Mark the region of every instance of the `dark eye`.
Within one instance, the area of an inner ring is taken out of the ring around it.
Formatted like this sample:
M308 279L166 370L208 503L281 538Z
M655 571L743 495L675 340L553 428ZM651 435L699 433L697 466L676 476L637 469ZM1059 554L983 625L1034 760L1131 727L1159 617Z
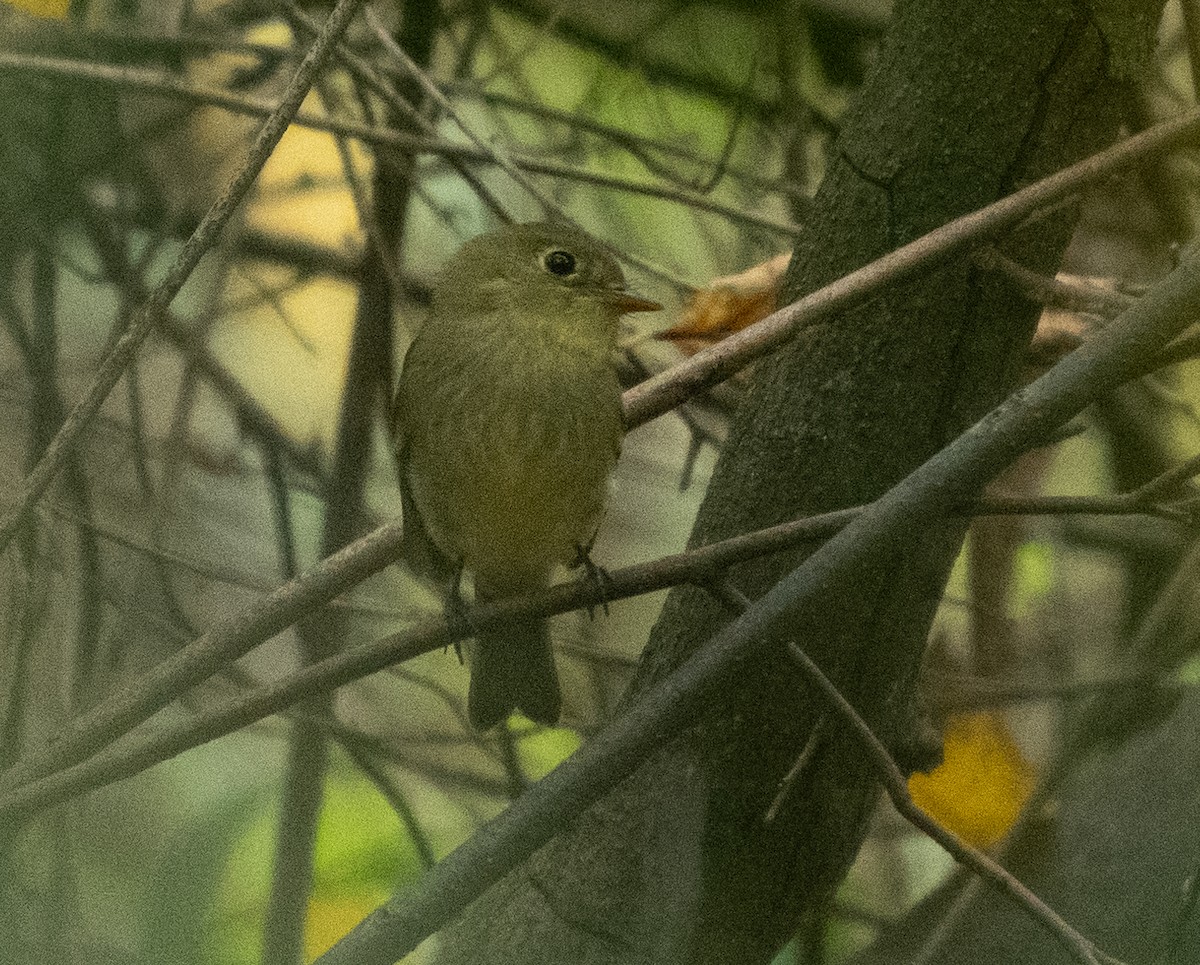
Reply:
M545 269L552 274L562 277L570 276L575 273L577 265L575 256L566 250L552 250L543 256L542 262Z

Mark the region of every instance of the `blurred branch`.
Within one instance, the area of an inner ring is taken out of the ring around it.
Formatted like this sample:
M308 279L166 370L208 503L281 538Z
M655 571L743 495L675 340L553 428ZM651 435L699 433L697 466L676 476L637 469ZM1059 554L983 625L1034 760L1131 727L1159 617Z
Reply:
M50 250L42 246L34 255L34 301L30 327L33 349L29 372L34 394L31 411L34 430L31 436L30 464L35 464L62 424L66 408L59 384L58 273ZM102 562L95 536L86 525L78 526L79 564L77 572L79 602L74 646L68 661L68 713L85 704L97 665L102 611L99 590L102 580ZM82 466L75 454L69 452L64 465L65 488L80 517L85 520L92 517L91 490Z
M1184 28L1184 34L1192 84L1193 94L1200 101L1200 10L1197 6L1196 0L1179 0L1179 5L1181 9Z
M661 82L710 97L724 104L742 106L755 117L770 121L775 119L778 107L774 100L762 96L753 91L694 68L704 61L696 60L677 64L650 57L641 48L642 33L633 40L626 40L601 32L579 18L567 16L556 24L557 32L566 39L582 47L598 51L613 62L634 68L650 82ZM544 22L551 13L554 5L546 5L533 0L506 0L499 5L538 23ZM809 104L813 117L825 132L836 132L837 124L833 118Z
M1174 502L1156 502L1153 493L1144 488L1127 493L1092 497L1055 496L1035 497L1008 497L998 494L980 500L968 511L975 516L1123 515L1149 515L1191 526L1200 522L1200 510L1193 499L1187 498Z
M433 867L437 859L427 835L417 819L407 798L392 778L378 763L372 754L353 738L344 735L337 738L340 744L356 765L372 782L392 808L404 827L413 843L422 867L426 870Z
M359 84L378 95L393 113L395 119L406 123L413 129L407 133L411 136L413 131L422 132L423 136L436 139L436 126L415 105L417 89L413 84L403 93L395 89L385 75L376 70L375 66L355 53L344 44L339 46L336 55L339 61ZM472 188L475 194L498 218L505 219L504 207L491 191L458 156L447 155L449 162ZM318 26L293 0L281 0L291 23L295 26L315 34Z
M358 257L351 252L320 245L305 240L277 234L269 234L251 229L239 232L233 242L234 250L241 256L271 261L292 267L303 276L315 273L328 274L345 281L355 279L358 268ZM404 294L420 304L428 304L429 288L413 278L399 275Z
M278 448L298 471L319 479L323 472L318 449L300 447L282 428L268 409L249 392L213 353L203 337L181 320L169 308L165 308L157 320L157 332L179 350L186 360L225 400L233 410L241 428L250 436ZM126 245L120 243L104 211L82 203L85 222L94 239L93 250L101 261L108 278L117 284L135 303L147 302L151 295L141 275L129 261Z
M1026 268L993 247L981 248L974 256L975 263L982 269L1001 272L1018 284L1029 298L1045 307L1092 314L1107 318L1117 315L1132 303L1132 296L1116 291L1107 290L1085 282L1069 280L1061 276L1052 278Z
M830 707L849 725L874 763L879 778L898 813L941 847L960 864L968 868L993 888L1010 897L1057 939L1072 956L1085 965L1120 965L1120 961L1099 949L1003 867L929 816L912 799L905 776L886 748L854 708L795 642L790 642L787 649L793 660Z
M147 671L137 682L73 719L50 743L24 757L0 776L0 789L7 790L67 766L98 750L246 652L396 560L400 550L401 526L395 524L381 527L344 550L318 563L301 576L283 585L255 606L217 621L204 635Z
M0 52L0 70L27 70L81 78L94 82L181 99L198 105L217 107L247 116L268 117L274 108L269 102L216 89L187 84L157 73L72 60ZM508 159L514 169L671 201L724 217L730 221L793 237L800 227L761 214L718 202L694 191L597 172L569 164L513 152ZM485 190L464 164L502 164L492 149L443 140L432 133L414 134L357 122L334 119L299 111L293 121L296 125L352 138L378 147L389 147L407 153L433 154L444 157L465 175L478 193ZM500 212L498 202L492 202L493 211Z
M712 159L673 142L633 133L625 129L600 122L582 114L564 111L497 91L480 90L477 81L453 81L440 85L447 93L460 98L472 98L560 125L576 133L585 132L615 144L640 161L651 174L678 184L683 184L681 175L655 156L660 155L699 166L712 167ZM792 199L807 200L807 196L798 184L770 177L733 165L727 165L723 172L730 178L763 191L780 192Z
M123 23L121 29L110 29L100 24L92 23L84 30L73 24L59 24L48 22L42 26L47 32L79 45L105 50L122 57L146 57L179 59L190 54L219 52L249 56L274 67L292 56L291 48L280 45L250 42L239 36L234 37L213 33L179 33L169 34L153 30L139 30L134 23Z
M361 530L363 497L374 429L386 405L394 378L392 309L400 286L395 268L406 234L415 170L415 158L407 155L395 160L377 153L370 204L357 177L345 140L338 136L336 144L357 209L362 232L368 239L357 274L358 296L346 375L342 389L331 470L324 489L324 511L320 552L324 558L343 548ZM324 733L302 719L293 726L277 840L275 865L264 933L264 965L288 965L301 960L318 820L322 804L327 756ZM398 42L384 31L383 36L401 51L411 51L416 60L407 60L418 75L431 59L441 19L438 0L409 0L405 3ZM321 609L298 626L303 661L310 664L337 652L347 629L344 612ZM409 82L396 91L384 90L393 111L392 123L432 134L435 122L426 117L418 85ZM331 694L321 692L306 700L307 709L319 714L332 712ZM294 21L305 19L303 13L288 5ZM369 23L376 25L369 6L363 11Z
M65 462L75 442L98 413L102 403L203 256L214 245L283 134L336 41L363 0L339 0L316 43L309 50L281 98L278 107L262 127L241 164L130 325L102 363L84 398L74 407L33 471L28 475L15 499L16 506L0 520L0 552L5 549Z
M531 180L506 152L488 144L471 130L447 98L425 73L390 37L381 23L371 10L367 8L365 16L385 50L398 61L426 94L478 148L488 153L492 161L497 164L540 205L547 216L566 221L571 220L559 204ZM635 255L623 253L620 258L666 281L682 291L690 287L665 270Z
M1200 332L1194 332L1186 333L1173 341L1162 350L1155 361L1154 366L1150 371L1191 360L1200 356Z
M554 215L561 218L565 217L558 205L544 195L509 158L506 152L488 144L471 129L438 86L431 80L422 66L414 61L403 48L390 34L372 10L368 6L364 16L380 44L390 57L399 63L411 81L439 108L478 149L486 154L542 206L547 215Z

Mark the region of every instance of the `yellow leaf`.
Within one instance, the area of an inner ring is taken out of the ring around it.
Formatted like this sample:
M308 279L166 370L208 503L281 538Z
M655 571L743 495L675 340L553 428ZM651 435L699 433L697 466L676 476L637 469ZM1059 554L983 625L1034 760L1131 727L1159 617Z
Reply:
M944 762L929 774L914 774L909 781L909 790L915 802L935 819L975 846L987 849L1001 840L1016 819L1035 786L1036 774L1019 750L1003 718L996 714L983 712L955 716L947 723Z
M305 960L311 962L329 949L386 899L386 895L378 896L351 896L314 899L309 902L305 936Z
M70 0L5 0L8 4L17 8L42 17L58 19L64 19L67 15L69 8Z

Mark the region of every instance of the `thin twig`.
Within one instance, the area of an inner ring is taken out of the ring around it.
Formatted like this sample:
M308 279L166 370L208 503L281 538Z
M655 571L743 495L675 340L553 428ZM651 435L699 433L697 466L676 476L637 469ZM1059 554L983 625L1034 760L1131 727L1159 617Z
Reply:
M976 252L974 260L981 269L1001 271L1019 285L1031 299L1046 307L1093 314L1106 318L1117 315L1131 304L1133 297L1118 291L1110 291L1091 284L1069 281L1059 277L1052 278L1023 266L991 245Z
M138 90L253 117L269 117L275 106L267 101L183 82L156 72L80 61L0 51L0 70L23 70L79 78L103 85ZM715 214L734 222L794 238L801 230L797 225L705 197L696 192L596 171L550 159L512 152L506 156L518 170L670 201ZM454 165L495 213L503 211L464 164L500 164L491 148L450 141L436 136L432 127L422 135L300 111L293 119L292 124L404 152L439 155ZM395 106L397 95L391 90L389 106Z
M281 98L278 106L261 128L243 162L182 248L176 259L104 361L83 399L74 407L17 494L14 507L0 522L0 553L6 549L68 457L75 442L86 429L136 353L205 254L215 244L225 226L253 184L296 112L336 41L363 0L340 0L326 21L320 37L308 51Z
M1166 346L1154 361L1154 369L1192 360L1200 356L1200 331L1186 332Z
M561 208L551 200L533 183L525 175L503 151L488 143L474 133L442 91L399 45L371 9L367 7L364 17L382 46L393 59L400 63L408 75L422 90L479 150L486 152L510 177L524 188L543 208L548 214L561 215Z
M559 35L583 49L601 51L606 61L634 71L652 85L660 81L666 86L697 92L714 101L729 104L745 101L747 108L757 118L776 123L779 111L779 101L775 96L768 97L753 89L748 90L719 76L696 60L665 55L658 48L644 49L644 34L640 31L630 36L618 36L611 30L585 17L571 17L559 23ZM542 3L531 0L508 0L504 7L538 23L544 21L545 9ZM805 105L823 132L837 134L838 124L824 109L809 101ZM667 6L660 16L664 18L673 16L675 8Z
M73 719L50 743L22 759L0 775L0 789L9 789L78 761L107 744L243 654L394 561L399 557L402 528L398 523L382 527L285 584L252 607L217 621L204 635L147 671L135 683Z
M1149 480L1137 489L1129 493L1127 498L1132 503L1146 504L1163 495L1169 494L1171 490L1192 479L1200 472L1200 452L1178 466L1163 473Z
M278 445L297 469L318 478L323 474L320 460L312 449L303 449L291 439L261 402L253 397L214 354L194 325L185 324L169 307L159 317L157 333L176 346L190 367L202 374L211 387L223 396L232 409L242 429L259 440ZM84 222L93 236L92 249L102 264L105 278L114 282L136 303L145 302L150 297L139 271L129 261L127 245L121 242L106 218L106 213L85 204L81 206Z
M436 125L404 95L403 95L369 62L355 53L346 44L339 46L335 56L357 82L380 97L397 118L405 119L415 130L430 138L436 138ZM458 156L447 154L448 161L472 189L477 197L495 216L506 221L508 216L504 205L478 176ZM318 24L304 12L294 0L279 0L292 25L315 35L319 28ZM393 132L400 136L413 136L408 132Z
M659 154L695 165L710 165L712 160L681 145L632 132L624 128L607 124L582 114L559 110L532 100L515 97L502 92L480 89L476 81L442 82L442 90L460 98L474 98L563 126L575 133L584 132L606 140L625 150L643 164L651 174L683 186L687 183L665 163L658 161L654 155ZM806 200L806 195L797 185L728 164L724 170L726 176L762 191L782 193L792 199Z
M522 168L513 161L508 152L488 143L478 136L463 119L443 92L394 40L370 8L365 11L365 17L385 50L402 65L409 75L458 127L477 148L487 153L492 161L497 164L539 204L547 215L566 221L572 221L559 204L530 179ZM668 282L679 290L690 290L691 286L665 269L637 256L622 251L621 259Z
M975 242L1018 224L1037 210L1073 194L1127 166L1169 148L1200 131L1200 110L1194 110L1172 121L1164 122L983 208L956 219L779 310L764 319L655 376L625 394L625 426L631 429L671 410L695 394L723 381L756 359L778 348L804 329L836 313L863 302L886 287L907 280Z
M397 300L404 290L394 255L385 238L385 233L376 214L372 209L369 189L359 175L346 138L336 135L334 139L342 168L344 181L351 194L360 228L369 245L374 247L377 261L387 276L391 290L393 301ZM336 94L331 85L318 82L317 91L324 104L331 105L336 104Z
M779 783L776 794L764 815L764 823L769 824L774 822L780 810L809 766L821 740L823 728L828 717L823 713L814 725L806 742L791 768Z
M787 647L788 653L829 706L851 727L874 764L880 780L897 811L911 824L934 841L956 860L1000 892L1009 896L1056 938L1065 949L1084 965L1119 965L1119 960L1100 950L1007 870L936 821L915 804L908 790L907 779L886 748L846 698L793 640Z

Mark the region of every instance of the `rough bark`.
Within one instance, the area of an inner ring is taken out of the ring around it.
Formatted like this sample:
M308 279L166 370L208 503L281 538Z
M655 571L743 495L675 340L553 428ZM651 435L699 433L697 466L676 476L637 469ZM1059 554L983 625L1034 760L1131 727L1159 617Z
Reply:
M825 901L854 858L878 789L853 740L821 719L821 707L781 655L733 681L706 718L475 904L445 937L439 961L454 963L768 962L808 912ZM1109 143L1117 132L1122 89L1149 51L1161 4L1077 4L1040 0L913 0L898 7L894 26L844 130L787 279L788 300ZM961 259L805 334L760 366L707 494L691 542L700 544L798 516L861 503L883 492L1001 398L1014 383L1037 313L1009 284ZM931 522L924 539L830 598L817 623L797 628L797 639L892 747L901 750L909 736L915 679L931 618L962 537L961 525ZM646 650L630 700L703 643L730 615L703 590L686 588L671 594ZM1071 230L1074 213L1062 209L1011 235L1001 246L1010 256L1039 271L1053 273ZM801 560L792 553L745 566L730 576L743 593L756 598ZM768 804L815 726L820 728L813 758L776 820L763 821Z

